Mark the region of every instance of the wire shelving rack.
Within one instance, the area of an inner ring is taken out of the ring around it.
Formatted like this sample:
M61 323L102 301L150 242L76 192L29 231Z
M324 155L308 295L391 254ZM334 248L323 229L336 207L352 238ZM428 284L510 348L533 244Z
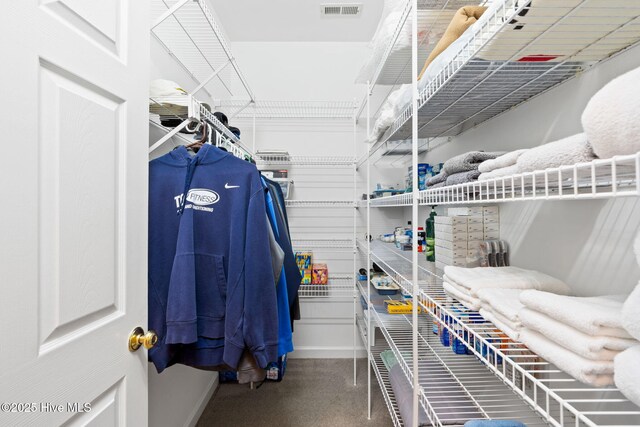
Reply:
M442 205L500 203L519 201L597 199L636 196L640 196L640 152L632 155L618 156L608 159L597 159L590 162L563 166L491 179L420 191L418 197L420 205ZM385 207L408 206L412 205L412 193L371 199L371 207Z
M446 370L444 383L458 388L471 405L461 404L466 419L448 421L461 425L477 411L479 418L519 418L529 425L576 426L609 426L640 425L640 408L630 402L615 388L596 388L582 384L522 345L508 338L494 325L445 294L442 285L443 272L414 251L402 251L382 242L357 240L357 248L369 267L374 262L417 302L411 315L390 315L375 309L370 286L356 286L367 303L364 315L357 315L356 329L367 346L369 362L374 363L373 348L376 328L380 330L388 346L395 354L418 402L433 425L443 425L451 411L443 413L441 394L433 393L434 385L424 382ZM640 4L631 2L603 2L595 0L573 0L561 6L559 2L525 2L513 0L497 0L497 8L434 78L425 82L412 81L411 103L404 107L392 125L357 162L356 168L366 169L366 192L370 192L373 153L384 156L390 141L406 141L401 153L411 157L413 188L418 188L417 168L420 138L429 145L431 139L458 135L572 78L602 61L637 44L640 39ZM355 202L366 209L366 236L371 236L371 208L388 206L412 207L413 234L417 234L418 208L422 205L461 205L518 201L597 199L640 196L640 153L497 178L489 180ZM380 77L404 23L412 21L411 74L418 75L417 25L420 0L409 0L382 62L367 86L365 99L357 114L367 110L367 129L370 129L372 87L381 83ZM569 47L561 56L548 62L521 62L517 61L555 41ZM466 354L454 354L430 331L434 324L464 345ZM530 37L508 37L518 20L529 21ZM545 19L536 21L519 14L532 6L544 11ZM381 219L394 217L395 212L375 213ZM495 397L485 401L485 390L495 391ZM442 8L443 2L433 0L432 8ZM474 387L482 379L487 379L482 388ZM501 407L494 407L496 401L509 402ZM387 385L378 378L383 394ZM494 59L496 46L502 58ZM465 376L473 372L471 381ZM396 407L390 405L392 416Z

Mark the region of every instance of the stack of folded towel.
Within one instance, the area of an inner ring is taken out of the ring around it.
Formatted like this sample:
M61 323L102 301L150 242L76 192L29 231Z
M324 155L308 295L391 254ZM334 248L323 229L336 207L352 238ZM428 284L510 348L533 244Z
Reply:
M566 295L569 291L569 287L561 281L538 271L528 270L516 267L485 267L469 268L453 266L447 266L444 270L444 289L450 296L459 300L463 305L472 310L479 310L482 306L478 291L485 288L516 289L522 290L529 289L542 290Z
M494 159L505 153L501 152L492 152L472 151L453 157L445 162L441 173L431 178L427 183L427 188L436 188L440 186L461 184L477 180L481 173L478 168L483 161Z
M605 386L613 384L614 357L624 350L639 344L622 326L621 312L624 296L579 297L559 295L551 293L532 290L525 290L520 295L520 300L524 307L519 313L519 319L522 323L519 338L528 348L543 358L582 382L596 386Z
M477 291L477 294L481 301L481 307L479 312L483 318L491 322L510 338L516 342L519 338L519 332L522 324L519 318L519 311L524 307L519 300L520 293L524 291L517 289L503 289L485 288Z
M517 173L517 168L516 163L519 157L529 149L521 149L507 153L494 159L490 159L485 161L479 165L478 169L480 173L479 180L486 180L496 178L503 176L512 175Z
M533 148L514 151L506 154L490 162L486 161L479 168L481 174L478 180L485 180L539 170L580 163L589 162L595 159L596 157L585 133L580 133Z
M615 372L615 384L628 399L640 406L640 344L621 353L616 357L614 362ZM640 282L626 300L623 306L622 313L622 324L628 333L638 340L640 340ZM640 264L640 234L639 232L633 245L638 263Z

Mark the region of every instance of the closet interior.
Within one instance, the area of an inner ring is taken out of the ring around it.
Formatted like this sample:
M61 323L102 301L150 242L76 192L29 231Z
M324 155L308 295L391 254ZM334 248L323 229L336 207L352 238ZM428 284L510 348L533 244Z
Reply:
M629 369L628 377L640 380L639 360L629 355L640 345L626 318L640 315L629 297L640 276L640 249L632 245L640 223L640 151L637 114L640 74L640 2L631 0L493 0L474 2L455 0L386 0L372 42L349 47L367 52L326 77L336 81L327 98L309 88L315 99L297 100L283 86L281 99L264 99L252 89L252 76L261 76L260 86L268 88L270 79L285 85L286 77L267 72L242 74L240 57L254 67L283 45L266 46L264 55L252 43L230 43L208 0L151 0L150 160L170 154L181 147L210 145L255 166L262 175L280 186L290 245L302 278L296 287L299 318L293 324L293 349L265 378L286 383L286 358L353 358L355 383L358 364L367 363L368 413L362 413L362 426L371 415L374 391L379 387L394 426L493 425L478 422L505 420L504 426L640 426L639 386L616 369ZM217 383L230 380L222 374L181 370L158 374L151 371L150 405L162 414L163 392L175 381L197 382L205 403ZM324 78L310 58L308 87ZM356 15L371 5L355 4ZM350 5L336 5L338 15Z

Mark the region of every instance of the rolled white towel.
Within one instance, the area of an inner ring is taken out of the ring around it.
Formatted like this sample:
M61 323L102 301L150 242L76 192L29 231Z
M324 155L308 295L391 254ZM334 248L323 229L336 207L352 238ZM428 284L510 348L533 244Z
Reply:
M483 307L502 316L513 324L520 324L519 312L524 306L519 299L520 294L523 290L513 289L498 289L486 288L478 290L477 294L482 302Z
M612 361L617 354L640 343L633 339L603 336L594 336L586 334L568 325L553 319L546 315L537 311L525 308L520 311L520 318L523 326L539 332L550 340L583 357L592 360L599 360Z
M554 319L571 326L587 334L594 336L608 336L624 338L633 338L622 326L622 306L625 296L619 295L595 297L581 297L558 295L553 293L531 290L525 290L520 295L520 301L527 307L545 314Z
M615 372L615 385L619 388L623 395L635 404L640 406L640 362L640 344L617 355L614 362Z
M487 173L501 168L505 168L509 166L515 165L517 160L524 152L528 151L528 149L522 149L510 152L505 154L494 159L490 159L483 162L479 165L478 170L482 173Z
M640 281L638 284L628 297L624 303L622 311L622 325L628 333L640 341Z
M518 166L519 165L515 164L510 166L494 170L490 172L483 173L482 172L478 178L479 181L483 181L501 177L505 176L516 175L519 171Z
M613 384L613 380L614 366L613 361L596 361L587 359L551 341L537 332L524 327L519 334L520 341L536 354L581 382L598 387L605 387Z
M556 293L565 294L569 293L569 288L565 283L558 279L534 270L528 270L517 267L481 267L469 268L453 266L446 266L444 272L450 282L464 288L467 288L470 296L478 298L477 292L481 289L486 288L523 289L533 289L544 290Z
M495 313L482 307L479 311L480 315L485 319L493 323L493 324L510 338L515 341L519 341L519 331L521 326L517 324L512 324L507 321Z
M640 116L638 112L640 108L640 68L636 68L614 79L597 92L588 103L582 115L582 124L584 129L596 155L601 158L608 158L618 155L633 154L640 151Z
M521 155L517 160L518 170L521 173L557 167L564 165L572 165L578 163L589 162L596 158L588 141L585 133L580 133L575 135L539 146L531 149Z

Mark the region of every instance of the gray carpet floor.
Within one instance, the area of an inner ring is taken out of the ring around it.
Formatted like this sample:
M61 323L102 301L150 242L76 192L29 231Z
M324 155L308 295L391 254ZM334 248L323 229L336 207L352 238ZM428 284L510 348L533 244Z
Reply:
M353 359L289 359L284 380L280 383L266 382L258 389L251 390L249 385L222 384L211 399L198 422L197 427L223 426L228 427L349 427L355 426L378 427L388 427L393 425L375 376L372 371L372 419L367 421L367 380L366 359L358 359L357 386L353 387Z

